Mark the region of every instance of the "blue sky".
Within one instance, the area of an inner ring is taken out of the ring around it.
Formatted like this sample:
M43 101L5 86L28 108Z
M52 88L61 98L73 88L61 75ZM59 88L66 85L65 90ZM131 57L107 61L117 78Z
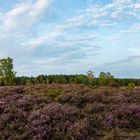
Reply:
M100 71L110 72L117 77L140 77L140 0L13 0L0 0L0 57L10 57L14 59L14 65L17 75L26 75L33 76L41 74L68 74L85 73L89 70L93 70L97 76Z

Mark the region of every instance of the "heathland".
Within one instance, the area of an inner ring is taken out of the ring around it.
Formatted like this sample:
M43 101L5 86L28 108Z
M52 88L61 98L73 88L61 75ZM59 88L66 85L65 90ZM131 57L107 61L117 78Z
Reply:
M5 87L0 87L0 139L3 140L111 140L115 139L129 140L140 139L140 90L138 87L132 89L124 87L104 87L90 87L85 85L79 84L41 84L37 85L33 85Z

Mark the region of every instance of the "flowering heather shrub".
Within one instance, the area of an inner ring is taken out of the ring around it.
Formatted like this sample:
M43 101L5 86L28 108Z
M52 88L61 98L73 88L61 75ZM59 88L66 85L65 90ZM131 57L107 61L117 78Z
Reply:
M129 105L128 109L130 112L131 117L129 119L129 128L138 129L140 129L140 105L132 104L130 105Z
M127 97L126 99L125 95L118 93L120 94L117 94L111 97L113 98L111 99L114 104L117 104L126 102L127 104Z
M115 110L106 114L106 124L107 124L113 127L126 128L136 129L140 129L140 106L135 104L133 104L129 106L121 106Z
M110 104L112 100L110 97L112 97L107 95L106 95L102 93L96 92L98 93L90 93L84 94L84 97L86 101L90 103L94 103L95 101L99 103L101 103Z
M96 101L97 102L101 102L102 99L102 95L98 94L96 94L88 93L84 95L84 97L88 103L89 102L92 103Z
M112 113L108 113L106 116L105 125L106 125L113 128L127 128L128 121L127 120L127 119L122 120L117 117L123 117L120 115L121 116L116 116Z
M135 103L138 104L136 103L140 104L140 94L136 93L131 93L130 95L129 93L128 99L128 103L132 103L131 104ZM131 94L132 94L132 95L131 96Z
M13 93L22 94L24 91L23 87L17 87L15 88L16 87L12 88L8 91L11 93Z
M102 136L110 131L118 129L125 132L133 130L134 131L139 132L140 128L140 92L138 89L128 90L123 90L118 88L106 89L92 89L88 87L81 85L43 85L15 87L6 87L0 89L0 139L5 140L64 140L102 140L99 136Z
M61 140L63 137L65 133L65 135L67 134L67 130L75 121L78 114L78 109L74 107L65 105L63 105L56 103L52 103L47 105L43 108L37 111L32 112L27 119L29 123L28 126L30 129L31 133L35 140L36 139L37 139L39 135L40 139L46 139L44 138L51 139L61 137Z
M6 110L7 111L3 113L0 117L0 133L1 131L0 135L1 133L0 138L3 139L15 139L15 138L18 134L19 136L27 132L26 125L26 118L28 114L28 113L23 111L20 109L13 107L14 108L10 108Z

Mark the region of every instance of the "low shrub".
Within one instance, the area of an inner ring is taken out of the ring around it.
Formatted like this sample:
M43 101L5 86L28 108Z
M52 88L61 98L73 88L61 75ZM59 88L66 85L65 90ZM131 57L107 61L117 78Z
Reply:
M128 89L132 89L135 88L135 84L133 83L128 83L128 87L127 85Z

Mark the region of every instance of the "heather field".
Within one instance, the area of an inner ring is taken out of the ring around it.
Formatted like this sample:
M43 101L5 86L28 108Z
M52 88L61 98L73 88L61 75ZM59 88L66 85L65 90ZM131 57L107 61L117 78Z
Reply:
M0 139L3 140L139 140L140 128L140 89L114 88L91 88L84 85L67 85L51 84L49 85L42 85L7 87L1 87L0 90Z

